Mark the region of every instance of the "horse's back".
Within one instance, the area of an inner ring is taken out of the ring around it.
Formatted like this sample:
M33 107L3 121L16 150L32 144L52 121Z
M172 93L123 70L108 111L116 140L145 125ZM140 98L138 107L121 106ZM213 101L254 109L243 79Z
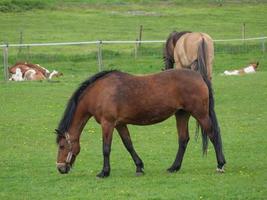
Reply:
M137 76L119 72L115 72L108 75L102 79L97 81L88 91L88 103L92 109L91 112L99 122L102 117L113 119L120 123L120 122L134 124L151 124L159 122L171 116L179 109L181 109L189 103L188 99L194 101L198 101L195 97L199 98L198 92L206 89L205 83L199 74L190 70L179 70L175 69L149 75ZM139 119L143 119L140 122Z
M109 96L113 98L118 97L122 98L139 95L141 96L137 98L142 98L141 94L149 94L153 96L153 92L156 93L165 93L168 88L176 88L179 90L183 90L184 84L188 88L198 87L196 86L205 84L200 74L191 70L185 69L172 69L154 74L142 75L133 75L126 73L118 71L112 73L108 75L102 79L97 81L93 89L97 93L95 97L104 98L105 95Z

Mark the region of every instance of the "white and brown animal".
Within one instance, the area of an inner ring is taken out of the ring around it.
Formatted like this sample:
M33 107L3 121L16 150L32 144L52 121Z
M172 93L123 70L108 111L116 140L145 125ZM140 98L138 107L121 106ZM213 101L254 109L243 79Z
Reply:
M51 79L54 77L58 77L63 75L62 73L55 70L54 70L51 72L47 69L43 67L38 64L33 64L25 62L17 62L16 64L11 67L8 68L10 75L11 73L11 77L9 80L19 81L26 80L40 80ZM16 78L13 77L17 76L16 77L20 76L19 72L21 72L22 76L22 79Z
M259 62L255 63L251 63L246 67L240 68L242 69L228 70L224 71L224 73L222 74L230 76L235 75L241 75L255 73L258 68L259 64Z
M23 81L24 80L23 75L23 74L20 68L16 68L15 73L13 73L9 79L11 81Z

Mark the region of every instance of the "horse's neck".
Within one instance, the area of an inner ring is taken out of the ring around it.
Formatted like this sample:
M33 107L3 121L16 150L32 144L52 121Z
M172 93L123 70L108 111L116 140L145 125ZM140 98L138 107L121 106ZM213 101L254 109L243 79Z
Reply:
M254 66L250 65L249 66L243 69L245 73L251 73L255 72L255 70Z
M73 139L78 140L79 140L82 132L88 120L92 115L91 116L88 112L84 113L86 109L84 107L85 103L83 103L83 102L85 98L81 98L83 99L79 101L74 115L72 119L71 124L68 131L71 136L72 134Z
M55 76L57 73L58 75L58 72L54 70L49 74L49 75L48 79L52 79L54 75Z

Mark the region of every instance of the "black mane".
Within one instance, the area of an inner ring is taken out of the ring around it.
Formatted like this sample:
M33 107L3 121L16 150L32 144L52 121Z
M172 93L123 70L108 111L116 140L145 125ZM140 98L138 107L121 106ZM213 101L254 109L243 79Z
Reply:
M165 64L165 69L168 69L173 68L174 61L173 52L174 54L173 50L170 49L169 46L171 43L174 47L175 46L177 42L183 35L187 33L191 33L191 31L180 31L182 32L173 31L168 37L166 41L165 47L164 48L163 57Z
M57 135L58 133L58 137L64 135L68 130L72 120L79 101L81 96L87 87L93 83L97 80L107 75L108 74L115 72L117 72L117 70L111 70L107 71L103 71L96 74L92 76L88 79L81 83L80 85L73 94L69 100L64 113L61 120L60 121L57 129L56 130ZM58 143L58 138L57 141Z
M178 40L185 34L188 33L193 33L190 31L185 31L177 32L176 31L172 32L169 36L169 37L167 41L171 39L172 39L173 45L175 45Z

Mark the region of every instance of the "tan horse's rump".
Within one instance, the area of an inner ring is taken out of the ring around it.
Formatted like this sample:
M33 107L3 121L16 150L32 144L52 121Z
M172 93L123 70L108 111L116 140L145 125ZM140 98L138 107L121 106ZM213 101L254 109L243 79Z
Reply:
M212 68L214 56L214 46L212 38L208 34L199 32L193 32L186 31L182 32L172 32L167 39L166 44L164 50L164 55L165 69L169 69L174 67L174 63L176 68L190 68L196 71L199 71L205 77L207 73L207 77L210 81L212 77ZM204 65L200 66L199 65L201 61Z

